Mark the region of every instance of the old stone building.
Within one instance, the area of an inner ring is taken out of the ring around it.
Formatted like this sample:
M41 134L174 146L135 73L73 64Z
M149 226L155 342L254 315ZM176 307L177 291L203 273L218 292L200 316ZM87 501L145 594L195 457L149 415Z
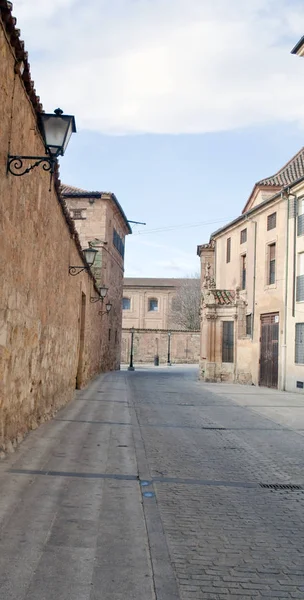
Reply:
M169 278L125 278L123 290L123 323L122 350L121 359L123 363L127 363L130 355L130 332L133 327L135 331L134 340L134 358L136 362L152 362L157 355L161 363L167 363L169 351L171 361L181 363L196 363L199 359L199 331L186 331L172 321L171 305L172 301L185 279Z
M102 317L102 362L105 370L118 369L120 365L121 347L122 307L124 263L125 245L125 236L131 232L131 228L122 208L114 194L101 192L83 190L71 186L63 185L61 189L61 193L67 204L72 219L77 230L82 248L86 248L89 244L98 250L92 270L98 286L103 286L107 288L107 293L101 307L105 314ZM109 314L105 310L105 306L108 301L112 306Z
M304 149L301 149L278 173L262 180L256 184L240 216L211 235L209 243L198 246L198 254L201 260L202 305L201 312L201 350L200 365L202 378L208 381L232 381L272 387L301 392L304 388L304 324L303 313L304 291L304 201Z
M104 317L100 317L101 302L91 303L89 298L98 296L98 287L83 254L76 228L60 192L58 164L50 187L50 176L40 165L18 178L7 171L8 155L43 157L47 155L41 133L40 116L43 110L31 77L28 59L11 11L11 3L0 0L0 255L0 449L12 449L28 430L51 416L72 398L76 385L79 389L104 368L102 346L104 337L101 324ZM79 266L82 270L75 278L69 274L69 266Z

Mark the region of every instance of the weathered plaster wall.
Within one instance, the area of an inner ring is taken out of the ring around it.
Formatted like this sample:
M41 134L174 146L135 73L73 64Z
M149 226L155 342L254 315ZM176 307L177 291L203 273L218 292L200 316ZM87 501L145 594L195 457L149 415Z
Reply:
M44 155L44 148L37 126L37 118L20 76L14 73L15 55L0 21L0 275L0 447L9 448L30 429L49 417L72 398L77 380L79 388L86 384L101 368L101 336L99 306L88 301L93 292L93 279L85 272L73 278L68 273L69 264L82 264L79 250L71 232L73 225L69 227L54 187L49 193L49 175L39 168L19 178L6 173L7 154ZM86 302L85 311L81 310L83 298ZM85 320L82 328L82 312Z
M168 331L152 330L154 331L140 330L136 330L134 336L134 362L143 363L150 363L154 361L154 356L158 353L160 359L160 363L167 363L168 351ZM172 331L171 334L171 361L175 363L189 363L193 364L199 362L200 334L199 332ZM130 358L130 353L131 337L130 330L123 329L122 336L122 346L121 363L128 363Z

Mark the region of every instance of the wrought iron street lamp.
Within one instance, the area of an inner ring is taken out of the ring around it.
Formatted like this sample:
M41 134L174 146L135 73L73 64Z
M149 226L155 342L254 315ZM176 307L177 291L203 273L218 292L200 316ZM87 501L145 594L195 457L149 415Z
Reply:
M104 311L99 311L99 315L103 316L103 315L107 314L108 315L112 308L112 303L108 302L106 305L106 310Z
M51 173L51 179L55 169L56 161L59 156L63 156L72 134L76 132L75 117L70 115L64 115L62 110L58 108L54 112L54 114L42 113L39 116L39 128L42 135L45 147L46 156L40 156L8 155L7 164L7 171L15 176L22 176L28 173L36 167L42 164L42 169ZM29 161L31 164L27 166Z
M99 290L99 297L92 297L90 298L90 302L93 303L100 301L102 301L103 302L106 295L108 291L108 288L104 286L100 286L98 292Z
M133 357L134 339L134 327L132 327L131 330L131 341L130 358L130 363L128 369L130 371L134 371L135 369L133 363Z
M69 274L73 276L80 274L83 270L87 271L93 266L98 250L89 246L89 247L83 250L83 253L85 257L87 264L87 266L69 266Z

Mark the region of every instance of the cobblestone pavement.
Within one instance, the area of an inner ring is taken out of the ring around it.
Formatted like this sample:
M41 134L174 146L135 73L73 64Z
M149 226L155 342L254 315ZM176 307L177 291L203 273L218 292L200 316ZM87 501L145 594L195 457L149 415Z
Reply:
M170 368L137 368L134 373L123 371L101 376L51 421L30 434L15 454L0 463L0 600L213 600L304 599L304 475L303 468L304 430L304 400L302 396L243 386L209 385L198 382L195 368L174 366Z

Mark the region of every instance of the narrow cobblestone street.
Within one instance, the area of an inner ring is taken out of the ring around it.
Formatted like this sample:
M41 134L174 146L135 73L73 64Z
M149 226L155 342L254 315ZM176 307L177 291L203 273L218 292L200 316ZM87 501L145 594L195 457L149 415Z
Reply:
M253 387L203 384L197 380L197 368L174 366L170 368L138 368L133 374L125 370L100 376L52 420L31 433L17 451L0 463L0 598L4 600L210 600L304 599L304 474L303 469L304 431L304 404L302 396Z

